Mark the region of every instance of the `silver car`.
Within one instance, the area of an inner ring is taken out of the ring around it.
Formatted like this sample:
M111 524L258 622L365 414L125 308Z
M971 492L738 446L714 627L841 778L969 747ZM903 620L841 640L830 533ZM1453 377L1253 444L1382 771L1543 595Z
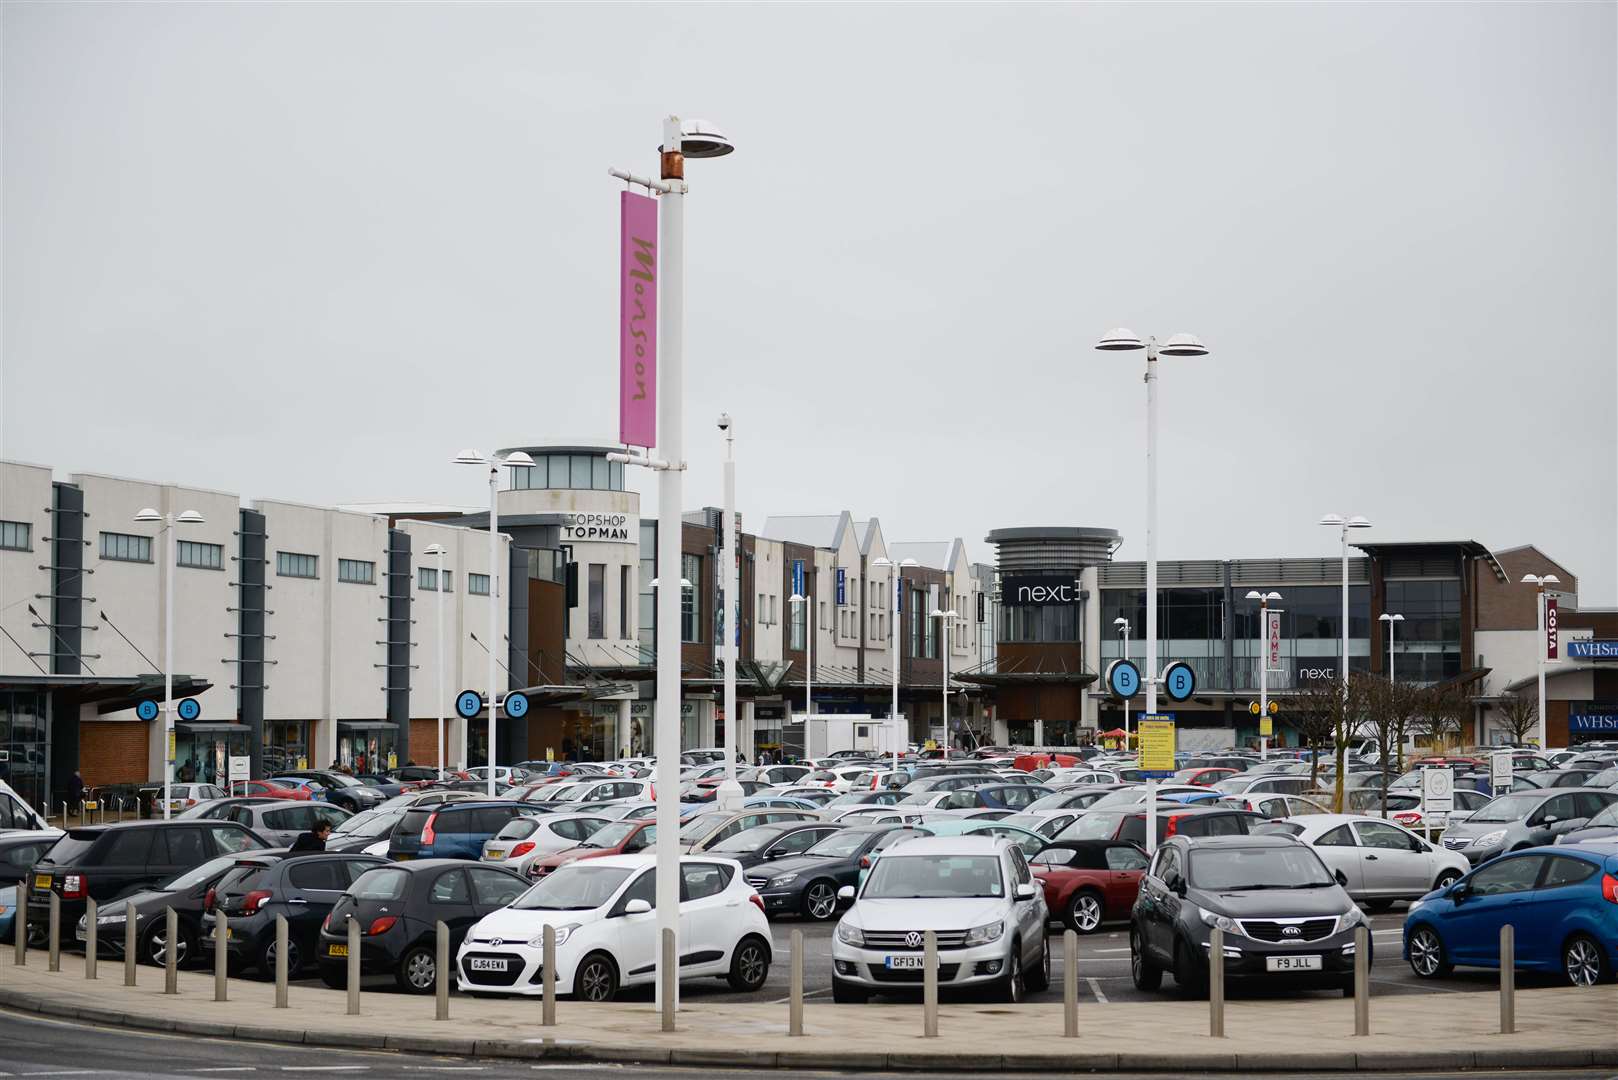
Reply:
M1448 850L1461 852L1475 866L1504 852L1553 843L1563 834L1582 827L1608 806L1618 801L1618 791L1589 788L1551 788L1510 792L1495 799L1474 813L1465 821L1447 828L1443 836L1443 845Z
M323 802L284 800L241 802L230 805L220 814L206 816L237 822L268 840L275 846L289 846L302 834L311 830L317 822L326 822L335 827L352 817L346 810Z
M1459 853L1438 848L1398 824L1368 816L1317 813L1287 818L1286 824L1299 827L1291 834L1312 847L1330 871L1343 873L1348 893L1368 911L1383 910L1395 900L1412 900L1453 883L1470 870L1470 862Z
M941 990L992 986L1005 1001L1018 1002L1030 991L1041 992L1049 986L1051 963L1044 927L1049 915L1041 887L1033 877L1020 847L1008 840L989 836L920 837L892 846L873 865L856 898L854 886L843 886L838 898L854 903L838 924L833 940L833 1001L862 1002L874 993L913 990L923 981L924 931L934 931L939 945L938 979Z

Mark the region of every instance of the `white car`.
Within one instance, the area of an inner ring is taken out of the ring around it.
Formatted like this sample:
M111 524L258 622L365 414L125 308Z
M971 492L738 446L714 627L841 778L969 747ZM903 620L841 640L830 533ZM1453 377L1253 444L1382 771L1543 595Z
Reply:
M526 876L530 863L534 860L576 847L596 831L610 823L607 817L584 813L575 814L560 813L512 818L494 837L484 842L480 862L501 863Z
M1465 855L1435 846L1396 823L1361 815L1311 814L1284 819L1285 830L1312 847L1330 871L1345 874L1348 894L1368 910L1384 909L1395 900L1412 900L1456 881L1472 868Z
M625 987L654 983L659 939L655 899L655 857L620 854L562 866L503 909L485 916L471 928L457 955L457 985L463 993L542 995L540 972L544 925L556 927L556 993L590 1001L610 1001ZM737 861L688 855L681 858L680 978L725 977L736 991L754 992L765 984L772 958L771 936L760 897L746 883Z
M838 925L833 938L833 1001L861 1003L874 993L915 990L922 983L923 931L934 930L939 943L939 988L993 987L1004 1000L1020 1002L1027 991L1043 991L1049 986L1051 967L1045 924L1049 916L1040 884L1034 879L1021 849L1007 839L978 836L918 837L892 847L874 862L856 897L853 885L841 888L839 898L855 900Z
M862 790L872 790L873 770L866 766L844 766L831 769L822 769L808 775L801 783L808 785L819 785L838 794L843 794L857 787Z
M228 792L214 784L196 783L176 783L170 785L169 808L171 813L178 813L204 802L228 797Z
M625 801L642 801L655 800L655 791L651 781L630 779L601 779L569 786L569 790L556 798L562 802L595 803Z

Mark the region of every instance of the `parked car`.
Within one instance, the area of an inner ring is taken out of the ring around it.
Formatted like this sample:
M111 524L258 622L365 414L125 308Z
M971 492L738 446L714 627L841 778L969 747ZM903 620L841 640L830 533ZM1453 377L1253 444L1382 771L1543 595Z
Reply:
M484 842L480 860L485 863L501 863L516 873L524 874L532 861L575 847L609 824L611 819L586 813L558 813L542 815L521 816L510 819L496 835Z
M1157 810L1157 837L1159 844L1168 837L1178 835L1200 837L1220 835L1241 835L1250 832L1254 825L1265 820L1257 814L1232 808L1188 806L1172 803L1161 803ZM1144 848L1146 835L1146 814L1143 806L1124 810L1091 810L1057 835L1057 840L1100 839L1121 840Z
M0 887L0 942L14 941L13 933L17 929L16 920L18 886L13 886Z
M346 818L334 826L326 841L325 851L335 853L359 853L383 856L387 854L389 839L395 827L406 811L402 808L389 808L385 805Z
M1217 790L1232 795L1261 793L1303 795L1312 788L1309 775L1280 775L1269 773L1248 772L1234 775L1221 780L1212 785Z
M1038 833L1048 841L1055 838L1060 832L1080 816L1080 812L1067 810L1036 812L1027 811L1000 819L1003 823L1020 826Z
M1250 792L1241 794L1220 796L1218 805L1247 809L1265 818L1274 820L1313 814L1329 814L1328 808L1317 800L1300 795L1285 795L1260 792Z
M168 805L170 813L178 813L202 802L227 797L230 793L217 785L204 783L173 783L169 787Z
M497 834L514 818L525 812L521 805L501 801L473 800L412 807L403 814L389 838L388 856L395 861L419 858L456 858L476 860L481 857L484 843Z
M984 835L1007 839L1021 848L1025 858L1032 858L1034 854L1048 846L1049 840L1039 832L992 817L976 817L952 816L941 819L928 818L919 823L919 828L927 835L946 836Z
M618 855L566 866L537 884L511 904L478 920L457 952L457 984L462 993L542 994L540 971L543 926L557 926L555 976L557 991L588 1001L610 1001L625 987L650 984L655 978L658 943L654 859L648 855ZM735 862L706 855L681 857L679 917L687 950L678 969L681 979L719 976L740 992L753 992L765 985L772 956L771 934L758 898L746 885Z
M311 830L320 822L328 823L335 829L353 815L335 805L310 801L266 800L249 802L236 802L222 809L217 815L209 814L205 818L234 821L264 837L274 846L289 846L302 834Z
M1590 786L1590 782L1604 770L1600 767L1587 766L1580 768L1568 768L1549 772L1543 775L1548 781L1547 786L1553 788L1580 787Z
M528 865L526 873L530 879L544 878L561 867L577 861L601 858L613 855L638 853L655 844L657 828L655 820L649 818L617 821L604 826L578 845L550 855L533 859Z
M1475 866L1504 852L1553 843L1560 835L1583 827L1606 807L1618 801L1618 791L1581 788L1577 789L1538 789L1530 791L1515 791L1501 796L1475 812L1465 821L1447 828L1442 838L1445 849L1462 853Z
M1132 915L1130 937L1132 979L1138 990L1158 990L1164 971L1171 971L1182 991L1197 997L1207 993L1209 934L1217 926L1226 936L1223 961L1226 980L1246 980L1305 988L1340 988L1345 997L1354 994L1354 929L1365 920L1339 880L1328 870L1313 848L1282 836L1226 836L1195 838L1176 836L1163 841L1143 879Z
M284 779L299 779L318 782L324 789L323 796L324 800L354 813L377 806L389 798L377 789L364 784L351 775L327 770L285 770L270 779L274 782Z
M1082 934L1094 933L1106 921L1128 920L1135 902L1141 877L1148 863L1147 855L1133 844L1107 840L1075 840L1047 845L1029 860L1032 871L1043 887L1046 905L1052 915L1061 918L1068 927Z
M1618 838L1618 803L1608 806L1590 819L1585 826L1567 832L1556 838L1555 845L1582 843L1586 841Z
M737 812L718 811L693 817L681 827L679 840L682 848L689 853L700 852L744 830L762 824L782 822L817 821L821 816L815 811L767 808Z
M746 872L747 884L757 891L768 915L797 914L814 921L827 921L836 916L838 889L857 884L862 862L869 862L870 857L896 843L925 835L916 827L892 824L849 826L821 839L802 853L755 866Z
M507 867L469 865L460 860L431 859L367 868L339 897L322 923L315 949L321 980L332 988L347 988L348 920L357 920L361 928L361 976L390 974L401 991L423 995L434 991L437 978L436 924L442 920L449 930L451 954L457 952L474 922L508 905L528 889L527 880Z
M1459 881L1412 904L1404 925L1404 956L1418 977L1429 979L1447 976L1455 965L1499 968L1501 927L1509 923L1515 927L1514 959L1517 969L1560 972L1573 986L1586 987L1610 980L1618 966L1618 842L1592 841L1578 844L1509 852L1475 869Z
M1234 768L1217 766L1198 766L1182 768L1171 777L1173 783L1205 785L1209 786L1235 775L1242 771Z
M942 990L990 987L999 998L1020 1002L1027 991L1041 992L1050 985L1050 956L1045 930L1048 912L1043 894L1018 846L998 837L913 838L876 861L863 886L844 885L838 898L853 901L834 932L832 991L835 1002L863 1002L872 994L898 990L913 991L922 981L923 931L934 931L939 947L938 983Z
M63 834L60 830L20 830L0 833L0 887L18 885L26 881L30 869L35 865Z
M256 969L262 977L273 978L275 969L275 916L286 916L289 931L287 964L289 973L295 973L314 958L320 926L340 896L362 872L387 863L376 856L323 854L244 856L216 885L202 915L201 940L211 941L218 911L228 917L227 951L229 958L245 968Z
M51 828L40 814L3 780L0 780L0 833L16 830L47 831Z
M755 773L754 778L768 784L778 786L800 784L813 770L805 766L791 765L773 765L759 768Z
M824 838L844 828L840 823L828 821L766 823L743 830L706 849L709 854L734 860L744 871L759 865L802 854Z
M1369 912L1385 911L1395 900L1414 900L1433 890L1445 888L1466 873L1471 866L1463 855L1436 847L1398 824L1376 818L1352 815L1318 814L1289 818L1287 823L1299 827L1292 832L1296 839L1313 847L1328 869L1346 875L1348 892Z
M258 797L279 800L307 800L311 798L310 792L305 788L278 784L271 780L257 780L239 781L230 785L231 795Z

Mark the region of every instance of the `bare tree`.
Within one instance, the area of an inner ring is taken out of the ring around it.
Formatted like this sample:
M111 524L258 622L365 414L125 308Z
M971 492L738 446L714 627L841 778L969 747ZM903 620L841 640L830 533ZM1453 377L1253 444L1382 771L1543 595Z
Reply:
M1349 677L1361 709L1360 725L1376 742L1382 776L1381 810L1385 817L1387 809L1387 788L1392 770L1396 769L1405 732L1417 713L1422 692L1409 684L1394 682L1375 676L1354 674Z
M1519 691L1503 693L1498 705L1502 725L1510 736L1510 741L1520 743L1525 740L1529 732L1537 728L1538 716L1537 699Z
M1432 753L1440 753L1452 738L1460 736L1466 719L1470 716L1472 707L1470 698L1462 688L1453 685L1431 687L1422 691L1417 712L1417 730L1429 739Z
M1319 752L1328 745L1333 735L1333 714L1342 691L1337 683L1328 681L1311 681L1303 684L1298 694L1288 699L1284 705L1285 715L1298 733L1303 745L1311 751L1311 765L1310 788L1318 790Z

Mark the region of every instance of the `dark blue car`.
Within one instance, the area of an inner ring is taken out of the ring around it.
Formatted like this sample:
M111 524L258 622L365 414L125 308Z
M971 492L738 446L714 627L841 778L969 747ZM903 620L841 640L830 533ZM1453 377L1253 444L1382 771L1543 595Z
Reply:
M388 857L397 861L432 858L481 859L483 843L502 830L514 817L533 812L533 808L504 800L455 802L412 807L404 812L389 838Z
M1501 928L1510 923L1515 929L1515 968L1536 971L1561 971L1572 985L1587 986L1610 980L1618 966L1618 843L1600 842L1534 848L1508 853L1485 863L1445 889L1437 890L1412 903L1404 927L1404 955L1419 978L1436 978L1448 975L1455 965L1499 968Z

